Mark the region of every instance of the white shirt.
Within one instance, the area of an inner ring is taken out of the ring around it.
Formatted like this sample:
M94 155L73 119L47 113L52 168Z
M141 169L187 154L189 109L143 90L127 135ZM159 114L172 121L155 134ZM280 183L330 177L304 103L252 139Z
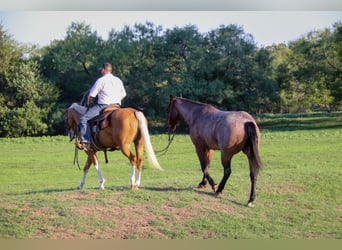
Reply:
M90 90L89 95L90 96L94 97L98 96L98 104L112 104L116 103L121 104L121 100L126 96L126 92L122 82L119 78L114 76L110 73L104 75L97 80L94 84Z

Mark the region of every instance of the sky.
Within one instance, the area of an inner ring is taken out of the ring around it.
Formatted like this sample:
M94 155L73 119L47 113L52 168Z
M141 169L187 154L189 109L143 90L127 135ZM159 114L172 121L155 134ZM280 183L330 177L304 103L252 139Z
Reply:
M251 34L259 47L286 42L293 41L313 30L321 30L327 28L331 28L334 23L338 21L342 22L342 11L233 11L0 11L0 22L9 35L18 42L24 44L35 44L41 47L49 44L55 39L64 39L66 35L66 31L72 22L84 22L90 26L92 30L97 32L103 39L107 39L109 31L113 29L119 31L126 25L132 26L136 23L144 23L148 20L156 25L161 25L164 31L176 27L183 27L186 25L195 25L201 33L204 33L217 28L221 25L225 25L234 24L242 26L245 33Z

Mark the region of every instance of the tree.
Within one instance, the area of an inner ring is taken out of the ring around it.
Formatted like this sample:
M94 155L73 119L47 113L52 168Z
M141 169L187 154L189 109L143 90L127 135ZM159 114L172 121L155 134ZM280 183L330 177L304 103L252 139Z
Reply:
M9 137L13 137L39 135L46 133L48 129L49 118L58 96L58 90L52 85L42 80L37 64L31 60L27 59L23 57L27 48L21 47L6 34L0 26L0 56L1 60L0 75L1 86L0 101L0 136Z
M342 22L338 22L333 24L333 30L327 29L321 34L324 36L322 47L322 52L325 58L324 62L326 70L325 79L323 79L326 83L327 89L330 93L331 97L333 97L332 105L335 109L340 110L342 109Z
M42 49L41 55L41 59L37 58L39 62L42 73L46 78L51 80L62 92L60 100L62 102L68 102L80 101L92 84L100 74L100 67L104 61L103 60L103 40L98 36L96 31L92 31L90 26L83 23L77 23L73 22L68 28L66 34L66 38L63 40L55 40L48 46Z
M186 26L182 28L177 27L172 30L166 30L164 37L163 51L164 67L164 85L162 90L163 96L168 96L169 94L180 95L190 98L198 97L198 100L203 100L203 96L208 96L208 93L204 86L199 87L199 85L206 85L204 81L201 81L200 68L204 58L203 38L195 26Z
M282 101L281 105L284 112L301 112L319 109L323 107L330 111L330 107L334 102L334 97L331 93L331 87L338 78L339 73L338 64L331 64L331 61L338 59L331 57L335 52L334 45L332 41L332 34L328 28L324 31L314 31L310 32L301 38L290 43L287 52L284 57L285 59L278 66L278 79L281 90L280 96Z
M262 60L270 60L270 54L265 50L258 50L253 39L252 35L245 33L242 28L236 25L229 25L227 26L222 26L208 33L207 38L208 44L206 47L208 53L206 57L206 66L205 79L214 84L217 103L218 106L224 109L235 110L241 109L252 112L259 113L263 111L269 111L273 110L273 103L277 101L277 95L269 94L270 91L277 91L276 85L274 80L267 76L268 72L265 67L266 63Z

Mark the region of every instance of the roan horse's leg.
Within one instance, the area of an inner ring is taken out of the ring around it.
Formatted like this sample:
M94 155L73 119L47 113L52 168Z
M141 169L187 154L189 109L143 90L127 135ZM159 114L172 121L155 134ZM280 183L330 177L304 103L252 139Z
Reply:
M227 158L224 154L225 153L221 152L221 162L223 166L224 170L224 174L222 179L219 185L217 191L216 189L216 194L219 195L221 194L229 177L230 177L231 171L231 157Z
M213 154L214 151L203 147L196 146L196 150L198 157L200 161L201 167L203 174L203 178L201 182L199 183L198 188L203 188L206 186L207 180L215 193L215 187L216 185L214 181L210 175L209 174L209 170L210 162L212 158Z
M247 204L247 206L252 207L254 206L254 202L256 195L256 183L258 174L258 170L254 168L255 161L254 160L252 157L248 156L248 158L250 169L250 174L251 188L249 200Z

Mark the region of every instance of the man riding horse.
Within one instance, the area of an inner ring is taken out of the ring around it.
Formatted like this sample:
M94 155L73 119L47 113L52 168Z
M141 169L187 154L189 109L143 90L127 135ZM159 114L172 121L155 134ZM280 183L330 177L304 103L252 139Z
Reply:
M112 65L109 63L104 63L101 70L102 76L95 82L90 90L88 97L88 108L85 114L81 117L79 126L80 132L80 140L76 142L77 148L86 150L89 149L91 138L91 131L88 125L88 121L92 118L100 114L101 110L110 105L120 106L122 99L126 96L126 92L123 84L121 80L117 77L112 74ZM97 104L94 104L94 99L97 95L98 99Z

